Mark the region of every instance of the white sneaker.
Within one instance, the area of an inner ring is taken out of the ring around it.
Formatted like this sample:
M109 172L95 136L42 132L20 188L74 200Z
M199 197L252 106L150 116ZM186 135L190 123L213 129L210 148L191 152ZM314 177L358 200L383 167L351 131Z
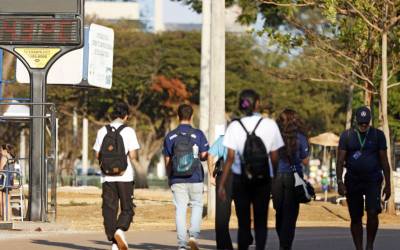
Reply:
M178 250L186 250L186 247L179 247Z
M117 229L117 230L114 235L114 237L116 241L119 248L119 250L128 250L128 244L125 237L124 231L120 230L122 229Z
M119 250L118 245L115 243L113 243L111 249L112 250Z
M197 242L195 238L194 237L190 237L189 240L188 245L189 245L191 250L199 250L199 247Z

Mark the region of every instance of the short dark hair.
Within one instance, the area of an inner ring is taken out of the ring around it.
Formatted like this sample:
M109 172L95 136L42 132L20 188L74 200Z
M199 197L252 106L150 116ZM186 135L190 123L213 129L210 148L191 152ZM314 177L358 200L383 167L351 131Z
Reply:
M185 120L190 120L193 114L193 109L191 105L187 104L181 104L178 108L178 116L180 121Z
M113 120L118 118L123 119L128 115L129 115L129 108L127 104L123 102L117 102L113 107L113 109L111 115L111 119L113 119Z
M252 115L255 110L257 101L261 100L260 99L260 97L258 93L252 89L246 89L242 91L241 92L239 96L239 101L238 106L239 104L239 110L249 116Z

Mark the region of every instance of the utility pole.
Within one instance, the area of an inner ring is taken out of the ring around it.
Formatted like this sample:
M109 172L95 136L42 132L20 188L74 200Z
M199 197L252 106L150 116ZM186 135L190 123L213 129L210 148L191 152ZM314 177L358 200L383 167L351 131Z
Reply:
M200 99L200 128L205 134L209 139L209 128L210 94L210 86L211 76L210 72L211 66L211 0L202 0L202 21L201 64L201 76ZM212 186L209 178L207 178L207 188L208 208L207 215L210 215L210 208L213 203L211 200L214 197L212 193ZM209 168L205 167L206 173L208 173L208 169Z
M209 139L210 145L216 141L216 131L218 127L225 126L225 52L225 0L213 0L211 6L211 78L210 89L209 124ZM210 191L209 199L208 214L209 218L215 218L215 187L211 187Z

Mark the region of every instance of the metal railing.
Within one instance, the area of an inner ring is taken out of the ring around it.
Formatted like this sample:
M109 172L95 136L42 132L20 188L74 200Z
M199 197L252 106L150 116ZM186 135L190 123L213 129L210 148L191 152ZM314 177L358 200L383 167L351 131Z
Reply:
M1 187L1 191L5 192L5 204L2 205L3 217L3 221L9 221L9 196L10 190L17 189L21 188L22 184L22 179L21 175L19 171L11 170L0 170L0 175L4 177L3 178ZM18 184L16 186L14 180L18 180Z
M50 134L51 138L50 145L50 149L45 157L45 163L43 176L46 178L42 180L42 184L44 192L42 193L45 213L46 220L55 221L56 217L56 195L57 177L56 179L58 157L57 156L57 129L56 112L56 108L54 103L43 103L21 102L22 103L14 102L0 102L0 106L29 106L31 111L34 106L42 106L46 109L45 116L34 116L30 114L28 115L3 115L5 114L0 115L0 121L7 122L31 122L35 119L42 119L49 122L50 126ZM49 181L51 186L50 197L50 203L48 203L48 197L47 193L48 187L48 183ZM32 152L29 155L29 166L31 166L33 161L32 156ZM30 142L31 152L34 145ZM31 197L29 197L29 202L31 202ZM35 133L34 131L30 131L30 133ZM29 176L32 176L31 171Z

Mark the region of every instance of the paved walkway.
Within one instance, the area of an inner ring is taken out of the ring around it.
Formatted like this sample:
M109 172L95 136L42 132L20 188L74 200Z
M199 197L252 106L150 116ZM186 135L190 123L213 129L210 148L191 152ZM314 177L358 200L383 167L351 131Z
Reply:
M110 249L110 246L102 233L82 233L60 232L35 232L33 233L0 231L0 249L26 250L47 249L52 249L103 250ZM316 249L333 250L342 250L353 249L352 243L349 230L345 228L298 228L293 249L298 250L312 250ZM145 232L129 232L127 235L130 249L175 250L176 238L175 232L171 231L149 231ZM381 229L378 233L375 249L382 250L398 250L400 243L400 230L390 229ZM199 243L202 250L215 249L214 232L210 230L202 231L202 238ZM278 249L278 243L276 233L270 229L267 249L273 250ZM232 235L235 241L236 231L232 231Z

